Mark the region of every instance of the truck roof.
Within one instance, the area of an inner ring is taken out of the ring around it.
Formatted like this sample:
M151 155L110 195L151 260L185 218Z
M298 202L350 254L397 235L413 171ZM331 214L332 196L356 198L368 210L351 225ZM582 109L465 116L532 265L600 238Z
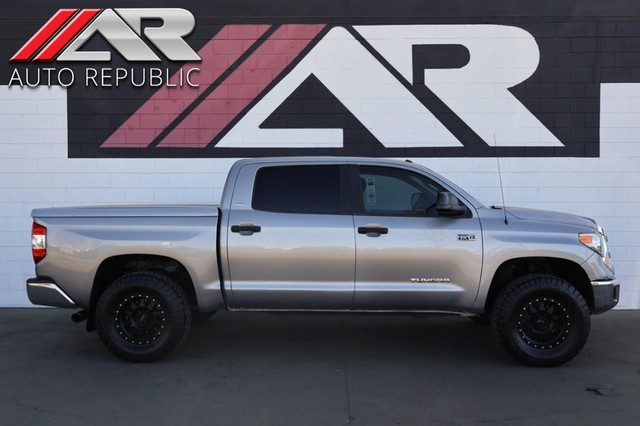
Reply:
M289 164L355 164L384 165L417 170L427 174L435 180L452 189L477 208L484 207L481 203L463 189L448 179L425 166L405 160L373 157L354 157L332 156L289 156L287 157L266 157L242 159L235 162L230 171L229 177L233 177L234 182L239 170L245 165L254 164L280 164L284 165ZM225 193L229 194L226 185L221 204L225 206Z

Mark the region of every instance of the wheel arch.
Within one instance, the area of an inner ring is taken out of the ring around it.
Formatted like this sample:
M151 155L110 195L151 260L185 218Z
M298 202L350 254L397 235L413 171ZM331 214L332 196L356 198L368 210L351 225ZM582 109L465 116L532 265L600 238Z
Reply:
M96 326L95 321L95 313L97 304L100 297L109 285L111 283L118 278L128 273L144 271L153 271L161 273L173 279L182 289L185 293L188 299L189 305L192 311L197 311L198 307L198 301L193 281L189 272L181 262L173 258L159 255L145 254L140 253L136 254L117 255L107 258L102 261L97 270L93 281L90 299L89 314L87 324L87 331L95 330Z
M567 259L551 257L521 257L509 259L503 262L496 270L493 276L486 299L484 303L484 313L490 313L496 298L500 291L515 279L528 274L535 273L542 273L556 276L568 282L576 288L581 294L587 303L591 312L594 308L594 296L592 287L588 276L584 269L577 263Z

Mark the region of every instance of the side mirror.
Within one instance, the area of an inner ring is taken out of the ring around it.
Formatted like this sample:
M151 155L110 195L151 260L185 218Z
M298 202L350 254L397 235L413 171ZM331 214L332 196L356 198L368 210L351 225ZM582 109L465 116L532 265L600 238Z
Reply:
M439 215L448 216L460 216L465 214L467 210L466 206L461 205L459 201L455 195L447 191L443 191L438 193L436 206L436 210Z

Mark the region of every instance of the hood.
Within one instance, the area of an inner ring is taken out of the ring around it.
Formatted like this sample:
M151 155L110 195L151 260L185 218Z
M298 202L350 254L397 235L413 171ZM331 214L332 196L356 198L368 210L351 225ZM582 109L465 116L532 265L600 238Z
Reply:
M512 216L518 219L523 220L542 222L558 223L584 227L592 230L596 230L597 226L595 221L592 219L572 214L558 212L523 208L507 207L507 212Z

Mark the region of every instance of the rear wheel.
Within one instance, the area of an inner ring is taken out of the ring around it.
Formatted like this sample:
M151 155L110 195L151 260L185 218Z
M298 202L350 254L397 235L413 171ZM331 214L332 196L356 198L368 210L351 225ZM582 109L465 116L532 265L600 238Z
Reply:
M492 313L491 324L493 333L501 345L515 358L527 364L535 366L555 366L568 361L576 356L585 345L590 331L590 314L587 304L579 291L567 282L554 276L537 274L530 274L517 279L505 288L498 296Z
M170 277L154 272L135 272L121 277L112 282L99 299L96 311L96 316L98 333L105 346L114 354L124 359L138 362L153 361L171 352L185 339L191 325L191 314L186 296L183 291Z

